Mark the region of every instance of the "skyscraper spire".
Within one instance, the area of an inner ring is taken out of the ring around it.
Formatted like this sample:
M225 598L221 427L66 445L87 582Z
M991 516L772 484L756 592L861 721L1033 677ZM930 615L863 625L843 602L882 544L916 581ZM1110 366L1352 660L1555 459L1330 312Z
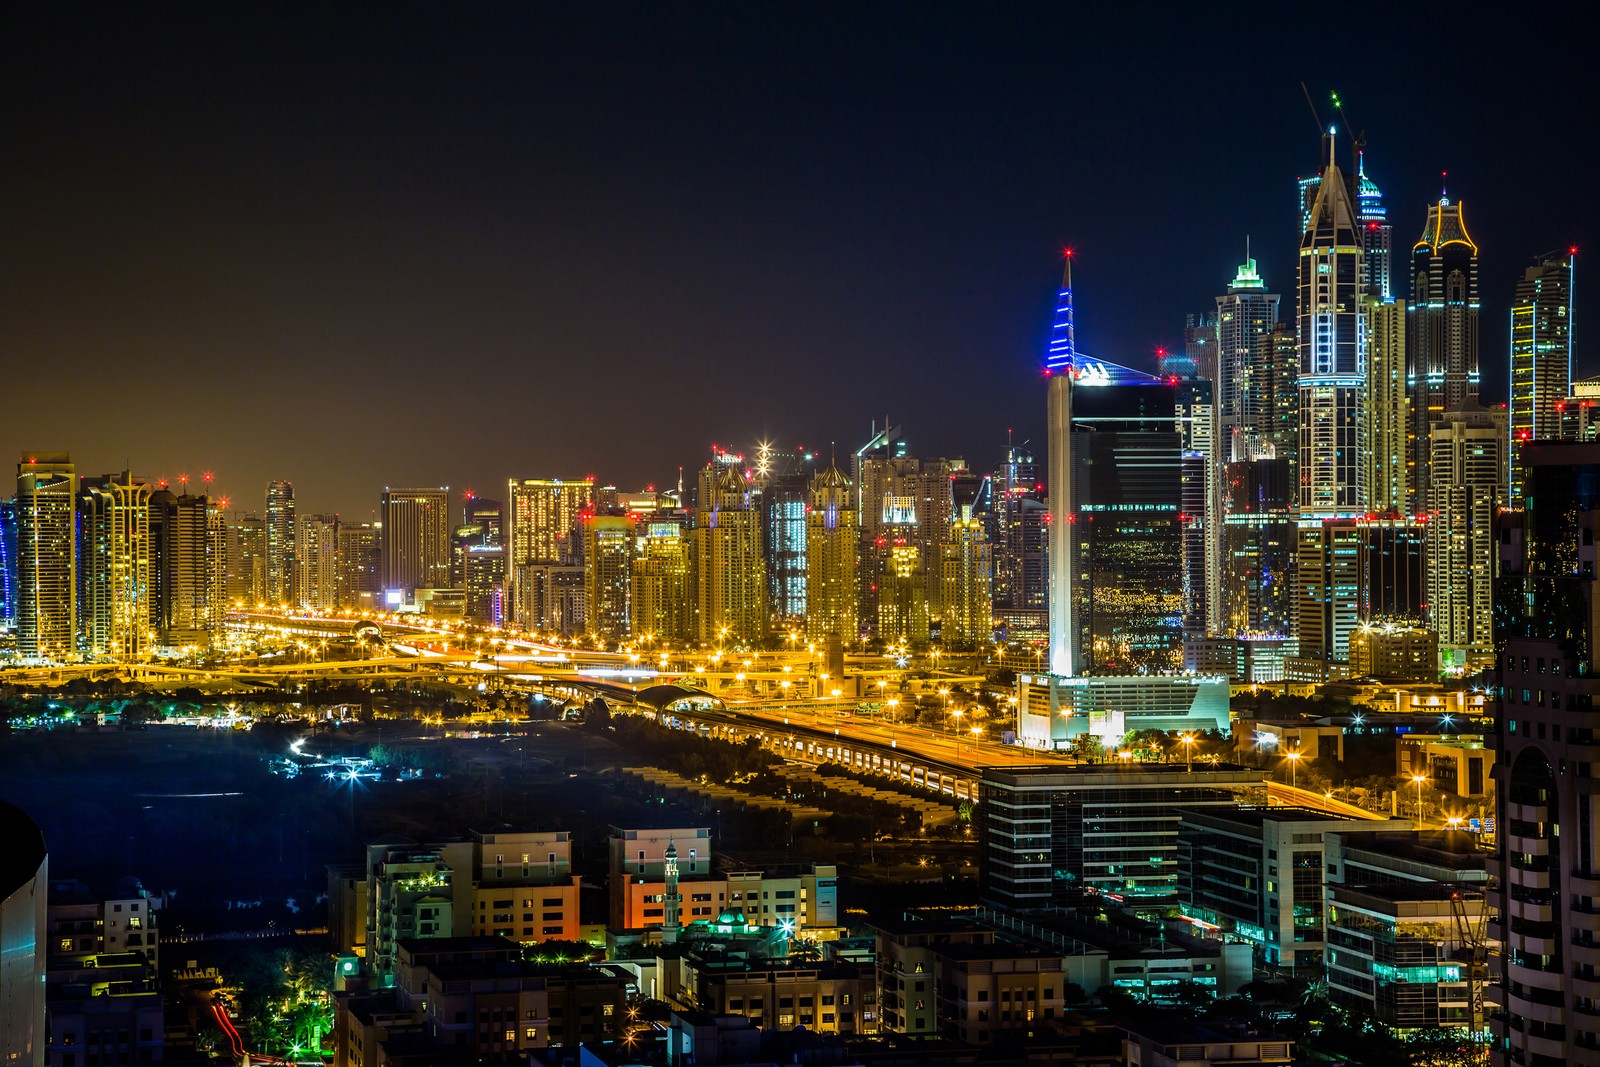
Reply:
M1064 252L1065 264L1062 285L1058 298L1056 313L1046 357L1046 373L1070 373L1074 367L1076 359L1073 318L1072 285L1072 268L1073 250L1069 248Z

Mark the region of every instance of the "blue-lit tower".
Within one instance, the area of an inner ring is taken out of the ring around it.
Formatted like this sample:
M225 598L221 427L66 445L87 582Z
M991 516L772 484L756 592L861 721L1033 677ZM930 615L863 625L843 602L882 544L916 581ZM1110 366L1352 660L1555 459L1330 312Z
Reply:
M1380 189L1365 173L1363 152L1357 157L1356 198L1358 217L1362 228L1363 260L1367 297L1386 302L1392 300L1392 226L1388 223Z
M0 501L0 627L10 628L15 626L17 586L16 578L17 508L14 500Z
M1046 358L1045 372L1048 378L1048 459L1047 474L1051 524L1048 542L1050 566L1049 597L1049 669L1052 675L1068 677L1075 673L1072 651L1074 643L1072 561L1070 526L1072 519L1071 401L1076 359L1073 319L1071 252L1069 248Z

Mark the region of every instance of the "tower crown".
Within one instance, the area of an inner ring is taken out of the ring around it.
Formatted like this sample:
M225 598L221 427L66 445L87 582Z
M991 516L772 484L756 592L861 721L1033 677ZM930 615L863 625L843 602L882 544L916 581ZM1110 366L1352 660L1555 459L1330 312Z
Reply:
M1070 249L1065 254L1065 265L1062 285L1058 296L1056 313L1045 362L1046 372L1050 374L1063 373L1071 374L1076 361L1074 333L1071 268L1073 255Z
M1414 246L1413 252L1428 250L1436 253L1445 246L1456 244L1468 247L1473 255L1478 254L1478 248L1465 227L1462 202L1452 203L1447 196L1442 195L1437 203L1429 208L1428 217L1423 233Z

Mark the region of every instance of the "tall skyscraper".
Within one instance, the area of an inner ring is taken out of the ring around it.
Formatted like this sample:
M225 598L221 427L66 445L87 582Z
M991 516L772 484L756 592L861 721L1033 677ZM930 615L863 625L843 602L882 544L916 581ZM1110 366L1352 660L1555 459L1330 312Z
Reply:
M624 639L630 632L631 619L629 602L633 552L635 519L626 515L601 515L586 513L580 517L584 542L583 557L585 600L585 620L590 633L612 642Z
M450 578L450 501L448 487L385 489L380 502L381 532L380 579L386 600L396 603L407 603L417 589L449 588Z
M1560 407L1572 385L1573 338L1572 333L1575 260L1575 248L1564 254L1549 254L1525 271L1516 288L1511 314L1510 405L1509 506L1519 509L1523 501L1523 477L1518 456L1524 443L1561 438Z
M229 573L227 595L230 602L244 605L252 608L266 600L266 572L265 523L261 516L253 512L235 515L229 523Z
M1433 629L1438 632L1441 657L1446 670L1473 671L1493 665L1493 603L1491 587L1495 548L1493 524L1497 508L1503 503L1506 466L1502 452L1506 442L1504 415L1470 400L1462 409L1447 412L1433 424L1431 465L1436 475L1429 488L1428 599Z
M18 529L18 651L22 656L61 660L73 654L76 647L77 626L76 477L69 453L24 453L19 461L16 498Z
M1369 340L1366 395L1363 407L1366 471L1369 496L1367 511L1382 514L1402 514L1410 511L1412 502L1408 495L1409 477L1413 461L1406 364L1406 304L1402 301L1384 301L1369 296L1366 301Z
M296 539L298 560L296 605L315 611L333 611L338 605L339 560L338 555L338 516L325 514L298 517Z
M1222 633L1227 635L1285 637L1293 633L1296 609L1294 577L1297 539L1294 506L1297 490L1293 480L1293 461L1287 456L1232 462L1225 467L1226 511L1223 550L1224 561Z
M1362 580L1362 533L1356 518L1329 518L1315 522L1301 522L1298 530L1296 569L1296 628L1300 658L1327 664L1348 662L1349 637L1360 623Z
M160 489L151 495L152 568L157 592L155 599L156 626L163 644L176 647L207 647L221 622L222 606L214 601L215 588L210 521L211 503L207 495L175 494Z
M1048 524L1044 521L1049 512L1034 455L1026 449L1010 445L1004 461L991 478L993 507L990 516L995 557L994 570L994 603L997 615L1004 619L1010 636L1044 635L1047 630L1048 578Z
M1222 618L1223 532L1222 470L1218 458L1218 428L1212 381L1188 379L1176 381L1175 426L1180 436L1181 469L1180 478L1180 520L1183 532L1183 628L1185 633L1204 634L1220 632Z
M735 464L709 467L702 474L694 521L697 633L701 645L749 643L756 646L765 641L769 626L766 577L761 547L760 515L749 483Z
M924 647L930 639L929 586L922 547L914 538L914 530L903 528L885 532L886 545L879 554L877 633L885 642L905 644L913 648Z
M1600 941L1600 819L1595 818L1595 738L1600 731L1600 646L1596 617L1600 588L1592 557L1600 537L1600 444L1531 441L1523 445L1524 511L1501 513L1496 601L1501 630L1497 644L1495 690L1502 696L1495 724L1497 839L1488 874L1494 879L1490 899L1500 916L1501 1009L1490 1016L1492 1063L1499 1067L1557 1067L1593 1063L1600 1044L1595 947Z
M807 616L807 547L806 502L811 474L808 468L808 457L791 453L777 453L764 448L757 476L769 591L769 605L774 619L796 623Z
M536 571L542 575L549 566L570 566L577 563L581 554L580 513L597 505L597 491L593 476L581 479L511 479L508 484L505 542L507 546L507 580L513 621L528 628L541 625L532 607L538 600Z
M1217 297L1218 356L1215 383L1215 399L1218 417L1219 457L1223 463L1256 458L1261 452L1262 441L1272 428L1264 410L1264 391L1274 383L1263 380L1261 361L1263 340L1277 323L1280 297L1269 292L1257 269L1255 259L1247 257L1223 295Z
M1068 251L1046 356L1048 453L1047 468L1049 507L1048 669L1051 676L1072 677L1077 671L1078 627L1074 616L1075 592L1071 525L1074 519L1074 496L1072 450L1072 384L1077 374L1071 277L1072 253Z
M806 637L812 642L825 642L832 637L848 643L859 637L858 592L859 548L855 492L850 480L833 464L811 479L806 520L807 585Z
M292 483L285 481L272 481L267 488L264 528L265 554L265 590L266 602L273 607L289 603L297 591L295 579L296 545L295 501Z
M505 543L505 528L504 505L501 501L480 497L469 493L464 508L463 523L480 526L483 530L482 543L486 545L500 545Z
M1379 188L1365 173L1364 152L1358 155L1356 186L1356 203L1362 234L1365 293L1371 299L1387 302L1393 299L1392 282L1392 226L1389 224Z
M1408 382L1412 422L1411 497L1419 506L1429 499L1429 462L1432 456L1431 427L1441 417L1479 399L1479 327L1478 250L1465 227L1461 204L1443 196L1429 208L1427 223L1411 254L1411 301L1407 308Z
M963 646L984 650L993 640L994 616L992 594L992 550L983 521L972 516L968 506L962 518L952 524L948 539L942 547L940 561L940 597L941 640L948 646Z
M1335 136L1332 130L1323 137L1324 164L1300 244L1297 307L1298 346L1300 515L1307 521L1364 512L1368 494L1361 412L1366 369L1365 274L1363 241L1349 187L1335 160Z
M87 603L80 610L80 626L85 636L84 651L124 659L140 658L151 650L156 635L151 630L152 558L150 511L152 487L124 472L120 477L112 476L85 485L80 494L80 573L94 575L88 582L80 581L80 589L89 589Z

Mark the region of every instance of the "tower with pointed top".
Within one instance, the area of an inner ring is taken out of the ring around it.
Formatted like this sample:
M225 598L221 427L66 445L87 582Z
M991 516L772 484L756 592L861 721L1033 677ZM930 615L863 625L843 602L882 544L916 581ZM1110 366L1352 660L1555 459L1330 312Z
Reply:
M1426 506L1430 498L1433 425L1447 415L1477 402L1479 390L1479 327L1478 248L1465 227L1462 205L1442 193L1437 203L1429 207L1425 230L1413 246L1411 258L1411 298L1406 313L1407 373L1412 439L1410 498L1418 508Z
M1364 151L1358 154L1355 188L1358 217L1361 224L1366 291L1367 297L1385 302L1392 299L1392 228L1387 219L1380 189L1366 174L1364 164Z
M1050 572L1049 589L1049 671L1054 675L1067 678L1075 673L1073 654L1074 637L1070 527L1072 514L1071 401L1076 359L1072 299L1072 252L1068 251L1047 353L1045 371L1049 379L1047 415L1048 449L1047 483L1050 527L1048 542Z
M806 518L806 635L809 642L823 642L832 636L850 642L860 634L857 594L859 562L858 523L852 483L835 465L831 465L811 480Z
M1218 362L1215 395L1218 414L1219 452L1222 462L1253 460L1263 454L1269 419L1264 417L1263 400L1269 384L1259 364L1263 340L1278 322L1280 295L1269 292L1253 257L1247 256L1223 295L1217 297Z
M1335 131L1331 127L1323 139L1324 164L1308 213L1299 253L1297 320L1299 360L1299 511L1303 521L1359 514L1365 510L1367 492L1361 410L1365 383L1367 332L1363 302L1366 284L1365 251L1352 192L1335 160Z

